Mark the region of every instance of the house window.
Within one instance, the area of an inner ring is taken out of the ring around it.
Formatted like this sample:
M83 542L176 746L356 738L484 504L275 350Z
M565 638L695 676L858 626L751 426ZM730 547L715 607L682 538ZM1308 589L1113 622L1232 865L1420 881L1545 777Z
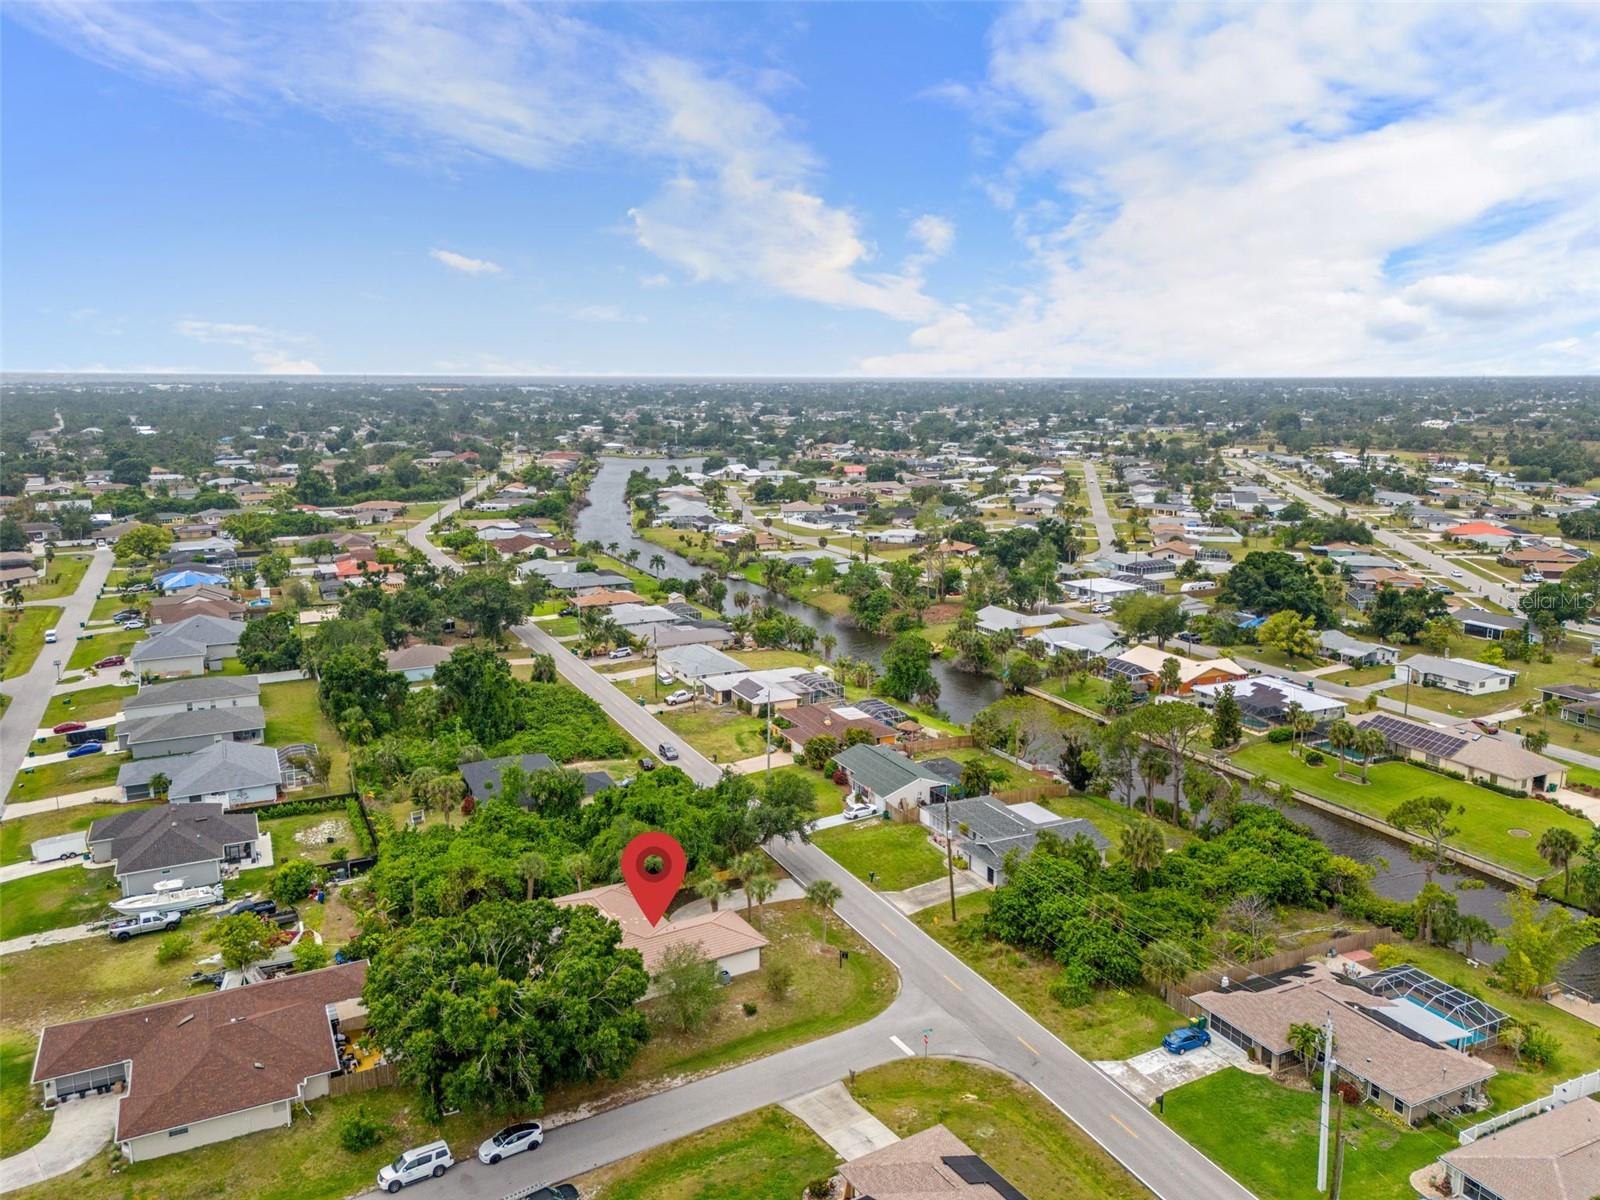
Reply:
M1393 1109L1398 1114L1405 1115L1406 1107L1402 1100L1396 1096L1393 1101Z

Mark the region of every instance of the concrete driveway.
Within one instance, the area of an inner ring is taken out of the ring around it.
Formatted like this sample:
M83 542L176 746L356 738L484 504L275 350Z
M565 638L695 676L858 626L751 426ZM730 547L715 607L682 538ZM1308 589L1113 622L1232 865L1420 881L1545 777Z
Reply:
M782 1107L807 1125L846 1161L851 1161L898 1141L898 1137L854 1099L841 1082L835 1082L817 1090L782 1102Z
M70 1101L55 1109L50 1130L42 1140L30 1149L0 1161L0 1193L20 1189L63 1174L92 1159L110 1140L114 1133L119 1095L105 1094Z
M1225 1039L1216 1037L1209 1046L1174 1055L1159 1047L1126 1060L1098 1061L1095 1065L1146 1105L1153 1105L1160 1095L1229 1067L1236 1067L1258 1073L1266 1073L1265 1069L1250 1062L1245 1052Z

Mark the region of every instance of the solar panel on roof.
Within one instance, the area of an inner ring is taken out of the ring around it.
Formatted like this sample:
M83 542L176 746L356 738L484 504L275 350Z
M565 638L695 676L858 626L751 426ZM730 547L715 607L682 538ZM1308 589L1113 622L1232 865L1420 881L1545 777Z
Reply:
M1379 715L1366 722L1366 726L1377 729L1392 743L1443 757L1451 757L1468 744L1467 740L1441 730L1437 730L1392 716Z
M987 1185L1006 1200L1027 1200L1024 1194L997 1172L978 1155L964 1156L946 1156L942 1160L963 1182L972 1185Z

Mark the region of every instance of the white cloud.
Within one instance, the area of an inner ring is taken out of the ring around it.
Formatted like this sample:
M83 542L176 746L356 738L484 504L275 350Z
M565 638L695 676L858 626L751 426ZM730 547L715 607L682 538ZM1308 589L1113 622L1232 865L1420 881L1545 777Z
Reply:
M1554 26L1583 18L1524 8L1487 11L1403 6L1237 7L1191 4L1159 11L1091 5L1070 16L1045 7L1011 10L994 27L989 81L972 106L1029 129L989 189L1009 209L1038 280L1017 297L969 302L914 331L905 350L867 358L863 368L874 373L1343 373L1515 370L1533 365L1526 349L1596 319L1600 300L1600 131L1591 61L1598 38Z
M911 238L921 245L925 253L934 258L942 257L948 252L955 239L955 226L946 218L931 214L924 214L913 221L908 231Z
M434 248L429 250L430 257L454 270L471 275L498 274L502 272L501 266L489 260L470 257L446 249Z
M309 341L304 335L288 334L255 324L220 322L184 318L175 323L174 331L181 336L207 344L236 346L251 351L252 362L265 374L302 375L323 373L317 364L305 358L296 358L288 347Z
M644 318L635 314L630 314L617 305L607 304L592 304L578 306L570 310L569 314L572 318L583 321L603 323L643 323Z

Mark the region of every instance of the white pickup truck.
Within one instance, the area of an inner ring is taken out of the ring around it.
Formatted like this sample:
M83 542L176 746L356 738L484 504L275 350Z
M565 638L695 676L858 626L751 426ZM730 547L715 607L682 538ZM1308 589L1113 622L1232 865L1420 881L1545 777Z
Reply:
M113 941L124 942L137 935L156 932L163 932L177 928L182 919L182 913L175 911L167 912L149 912L111 922L108 928L108 935Z

